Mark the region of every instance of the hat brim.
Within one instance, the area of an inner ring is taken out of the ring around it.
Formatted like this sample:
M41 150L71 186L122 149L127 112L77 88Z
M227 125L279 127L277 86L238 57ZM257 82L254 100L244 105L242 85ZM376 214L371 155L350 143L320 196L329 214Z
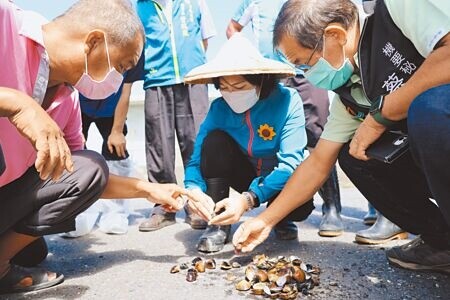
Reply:
M248 75L271 74L278 78L283 78L292 77L296 75L294 68L284 63L264 58L259 59L261 60L257 60L242 62L239 67L224 66L224 62L215 60L195 68L184 77L184 82L187 84L205 84L212 83L214 78L236 75Z

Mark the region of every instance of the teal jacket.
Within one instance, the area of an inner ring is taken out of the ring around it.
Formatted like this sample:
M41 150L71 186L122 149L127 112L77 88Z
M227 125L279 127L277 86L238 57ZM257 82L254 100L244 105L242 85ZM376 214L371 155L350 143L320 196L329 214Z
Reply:
M144 68L145 72L144 83L144 90L153 87L180 84L187 73L194 68L205 63L206 60L201 33L201 12L197 0L173 0L172 26L166 17L161 6L157 1L147 0L139 0L137 3L137 12L144 26L146 38L145 49L145 61Z
M190 189L199 188L206 192L206 184L200 169L200 159L203 140L212 130L222 130L231 136L237 143L250 160L256 170L257 176L249 186L249 190L255 192L261 202L265 202L276 194L280 192L294 171L304 158L304 151L307 141L305 129L305 120L302 101L297 91L278 84L274 91L265 99L260 100L248 111L240 114L233 112L226 102L222 97L213 101L206 117L199 130L194 147L194 151L185 171L185 186Z

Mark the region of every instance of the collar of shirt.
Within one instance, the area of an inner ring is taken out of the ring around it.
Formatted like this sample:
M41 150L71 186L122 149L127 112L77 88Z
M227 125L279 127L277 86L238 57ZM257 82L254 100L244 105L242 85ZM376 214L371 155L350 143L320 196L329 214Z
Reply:
M44 24L49 23L47 19L35 12L31 11L20 10L17 14L21 25L20 27L19 34L36 42L39 46L40 58L39 69L37 75L35 84L33 90L32 98L36 100L40 105L43 102L48 85L50 68L49 67L49 59L48 54L45 48L43 36L42 27Z

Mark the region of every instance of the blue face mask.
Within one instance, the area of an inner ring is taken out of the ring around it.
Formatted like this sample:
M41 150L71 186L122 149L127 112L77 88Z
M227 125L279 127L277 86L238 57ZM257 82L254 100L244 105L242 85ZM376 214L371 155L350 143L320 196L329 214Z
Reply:
M345 58L345 53L343 48L343 54L344 60L342 66L338 68L333 67L329 62L322 57L319 59L317 63L304 73L304 76L316 87L328 90L334 90L344 85L349 80L353 73L354 69L351 63L348 58ZM325 38L323 48L325 49Z

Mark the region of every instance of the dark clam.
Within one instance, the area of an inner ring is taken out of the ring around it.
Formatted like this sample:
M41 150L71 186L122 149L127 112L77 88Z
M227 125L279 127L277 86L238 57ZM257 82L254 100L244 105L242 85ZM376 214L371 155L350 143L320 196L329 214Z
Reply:
M223 270L229 270L233 267L232 266L228 261L223 261L221 264L220 268Z
M216 267L216 263L215 259L209 259L205 261L205 267L208 269L215 269Z
M178 265L176 265L171 268L170 273L172 273L172 274L180 272L180 266Z
M195 265L198 261L202 261L203 259L201 257L197 257L193 259L191 263L192 263L193 266L195 266Z
M180 269L181 270L185 270L189 268L188 264L184 263L183 263L179 265Z
M188 269L186 277L186 281L191 282L193 282L197 280L198 273L195 269L191 268L189 269Z

